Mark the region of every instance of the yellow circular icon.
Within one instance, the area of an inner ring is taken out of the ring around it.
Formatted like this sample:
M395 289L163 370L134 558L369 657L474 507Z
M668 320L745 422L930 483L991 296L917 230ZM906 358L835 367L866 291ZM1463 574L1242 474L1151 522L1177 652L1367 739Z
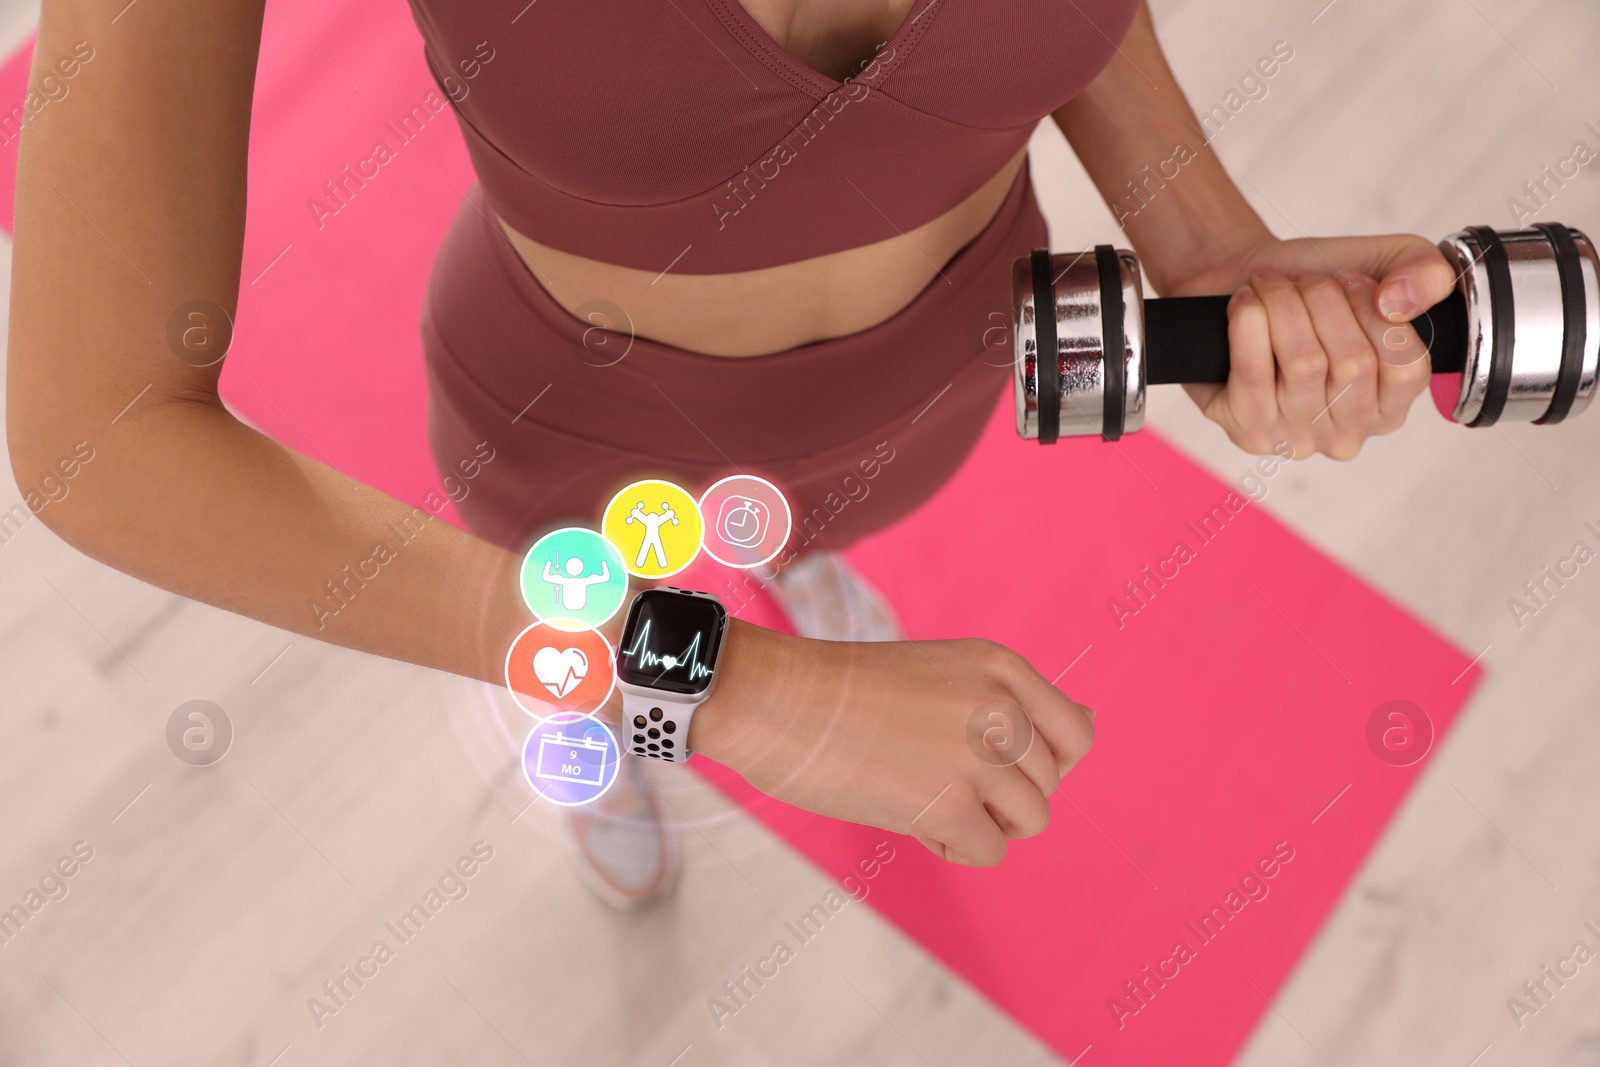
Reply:
M616 494L605 509L602 525L603 535L621 551L628 572L642 577L657 578L673 575L686 568L699 552L702 544L703 519L695 498L674 483L656 480L634 482Z

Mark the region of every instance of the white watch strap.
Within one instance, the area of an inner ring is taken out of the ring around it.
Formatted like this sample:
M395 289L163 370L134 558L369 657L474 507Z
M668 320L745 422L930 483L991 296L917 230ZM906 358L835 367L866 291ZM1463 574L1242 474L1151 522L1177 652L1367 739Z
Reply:
M698 704L685 704L662 700L650 691L637 692L623 689L623 728L629 751L636 755L678 762L686 761L691 754L687 744L687 737L692 716Z

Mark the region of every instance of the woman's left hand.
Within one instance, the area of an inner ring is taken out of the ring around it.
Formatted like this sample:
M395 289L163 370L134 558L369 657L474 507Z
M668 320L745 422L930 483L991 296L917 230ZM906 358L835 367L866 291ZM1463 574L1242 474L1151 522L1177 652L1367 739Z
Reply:
M1427 350L1407 323L1451 293L1456 275L1434 244L1412 234L1383 236L1260 241L1183 278L1162 295L1179 296L1234 293L1229 305L1230 376L1227 384L1189 384L1184 387L1206 416L1221 425L1236 445L1253 454L1269 454L1286 442L1298 458L1320 452L1340 461L1355 457L1367 437L1399 429L1413 400L1427 387L1431 371Z

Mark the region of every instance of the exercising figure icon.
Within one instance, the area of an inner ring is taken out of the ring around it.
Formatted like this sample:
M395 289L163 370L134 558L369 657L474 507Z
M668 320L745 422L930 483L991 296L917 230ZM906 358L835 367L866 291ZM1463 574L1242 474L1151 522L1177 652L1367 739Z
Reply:
M600 564L600 571L596 574L583 576L586 565L582 559L576 556L570 556L562 566L565 575L552 573L552 562L546 560L542 576L544 581L560 589L562 604L565 609L576 611L584 609L588 599L588 589L592 585L608 582L611 576L608 565L604 559Z
M519 579L524 601L535 617L561 630L576 631L602 625L618 611L628 592L628 563L622 550L598 531L579 527L566 527L550 531L539 538L524 557Z
M660 537L660 526L669 521L674 525L681 524L669 502L664 501L660 512L643 512L644 502L639 500L636 505L625 520L628 524L638 521L644 525L646 532L635 561L635 568L644 566L647 555L653 547L658 567L665 568L669 566L666 556L665 549Z
M623 571L642 578L663 578L677 573L688 567L701 551L704 522L697 500L680 486L668 481L653 479L634 482L617 491L605 508L601 524L604 538L619 550Z

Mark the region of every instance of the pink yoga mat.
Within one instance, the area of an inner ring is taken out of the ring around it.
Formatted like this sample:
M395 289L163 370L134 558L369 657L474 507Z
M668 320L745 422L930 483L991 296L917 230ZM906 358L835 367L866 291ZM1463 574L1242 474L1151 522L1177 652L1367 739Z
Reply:
M1015 438L1005 398L976 453L953 481L906 522L854 548L851 559L892 598L910 638L986 635L1020 651L1072 696L1097 708L1098 744L1053 800L1053 826L988 871L947 867L906 838L869 884L868 902L1061 1054L1094 1065L1220 1065L1236 1055L1422 767L1384 763L1368 744L1369 718L1388 700L1420 705L1441 736L1480 676L1457 649L1202 470L1147 431L1116 446L1080 440L1045 449ZM425 387L416 322L431 257L472 174L451 116L442 112L404 142L386 125L433 91L406 7L398 2L284 0L268 7L252 134L250 207L237 338L221 382L230 407L278 439L413 504L441 488L424 440ZM698 759L704 772L835 878L854 872L885 834L816 817L762 798L731 773ZM334 215L313 209L326 182L384 139L396 157ZM0 72L0 101L23 99L27 50ZM771 603L757 598L744 617L782 625ZM711 564L690 571L719 593L726 574ZM1145 585L1138 601L1126 595L1128 581Z
M1014 843L999 868L951 868L908 840L870 886L869 902L1069 1060L1092 1048L1086 1064L1215 1065L1231 1060L1331 909L1422 766L1392 767L1369 748L1369 720L1380 705L1399 699L1421 707L1442 734L1478 679L1465 656L1374 590L1300 540L1263 510L1146 431L1116 447L1082 439L1048 449L1016 438L1008 398L960 474L913 517L848 553L861 570L893 599L910 639L986 635L1020 652L1071 696L1097 709L1095 747L1053 798L1051 828L1039 838ZM714 763L703 770L830 874L843 879L884 835L775 804ZM722 576L704 573L706 588L723 592ZM1144 584L1140 602L1126 595L1128 581ZM773 609L758 603L751 621Z

